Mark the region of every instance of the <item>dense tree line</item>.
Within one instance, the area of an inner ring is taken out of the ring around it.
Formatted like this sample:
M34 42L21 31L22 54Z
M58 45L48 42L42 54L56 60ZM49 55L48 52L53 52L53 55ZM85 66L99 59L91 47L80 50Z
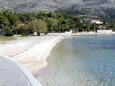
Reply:
M46 34L50 32L63 32L72 30L77 31L89 31L91 28L92 27L88 24L83 23L80 18L75 16L75 17L68 16L63 14L52 12L54 13L48 12L31 13L17 13L7 10L3 11L1 11L0 14L0 34L4 36L11 36L15 34L27 35L34 34L32 33L37 32L39 36L41 32Z

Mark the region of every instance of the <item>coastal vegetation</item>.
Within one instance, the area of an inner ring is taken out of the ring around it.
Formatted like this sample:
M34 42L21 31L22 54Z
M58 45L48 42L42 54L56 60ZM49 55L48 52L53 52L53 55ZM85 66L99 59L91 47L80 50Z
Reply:
M41 32L46 34L52 32L61 32L70 31L72 29L76 30L80 30L82 23L81 25L80 18L75 16L75 17L68 16L63 14L57 13L46 12L30 13L17 13L7 10L3 11L1 11L0 14L0 34L3 36L11 36L15 34L28 35L30 35L34 33L35 32L37 32L39 36Z
M0 41L1 41L3 42L2 43L6 41L15 40L16 40L16 38L12 36L6 36L8 37L4 36L0 36ZM1 42L0 42L0 43L1 43Z
M1 11L0 14L0 35L3 36L11 36L16 34L17 35L22 35L26 36L27 35L31 35L35 32L38 34L36 35L40 35L40 33L44 33L45 34L55 32L57 33L62 32L73 30L74 32L89 31L94 31L95 29L94 30L94 25L91 25L91 24L84 21L81 17L75 16L69 16L64 14L53 12L40 12L36 13L38 12L28 13L16 13L12 11L6 10L5 11ZM110 25L111 28L115 27L112 25Z

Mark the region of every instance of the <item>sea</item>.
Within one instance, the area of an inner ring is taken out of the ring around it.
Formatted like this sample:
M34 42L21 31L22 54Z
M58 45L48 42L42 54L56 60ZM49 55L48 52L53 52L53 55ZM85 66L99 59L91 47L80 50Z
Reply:
M43 85L41 86L115 86L115 35L84 35L80 36L73 36L65 39L56 45L53 49L50 55L47 59L48 65L43 69L39 71L36 77L39 82Z

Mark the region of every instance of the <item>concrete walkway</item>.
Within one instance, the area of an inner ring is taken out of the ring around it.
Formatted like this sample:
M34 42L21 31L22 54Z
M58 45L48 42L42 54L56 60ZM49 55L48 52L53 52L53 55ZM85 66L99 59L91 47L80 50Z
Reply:
M34 84L32 83L37 81L34 81L34 77L30 76L33 77L30 79L26 76L22 70L17 66L17 64L10 61L4 58L0 57L0 86L40 86L40 84L38 83L36 84L35 82ZM33 80L31 79L33 78Z

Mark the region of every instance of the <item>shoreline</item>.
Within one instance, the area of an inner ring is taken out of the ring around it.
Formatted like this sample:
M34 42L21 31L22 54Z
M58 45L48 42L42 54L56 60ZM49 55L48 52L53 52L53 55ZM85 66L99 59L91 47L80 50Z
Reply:
M58 43L65 38L63 35L56 35L54 36L48 36L32 37L28 37L25 39L21 39L8 42L7 42L4 44L0 44L0 56L2 56L2 57L7 59L17 64L17 65L28 79L31 82L32 86L38 86L36 85L41 86L37 84L39 84L39 80L38 82L32 75L36 75L39 71L41 69L47 66L46 58L47 60L47 58L50 54L52 50L55 46Z
M108 33L102 33L90 32L80 32L76 33L72 33L71 36L75 36L86 35L114 35L115 33L115 32L110 33L112 32Z
M23 39L19 39L8 42L7 42L4 44L0 44L0 56L1 56L10 60L17 64L22 71L32 83L33 84L37 83L36 82L36 79L32 78L34 76L38 73L40 72L38 71L47 66L47 64L46 60L50 54L52 50L56 45L57 44L65 38L67 38L71 36L89 35L96 35L100 34L103 35L102 33L88 32L83 32L81 33L77 33L73 34L69 33L70 34L61 33L63 34L50 35L35 37L30 37L32 36ZM115 32L113 33L108 33L111 34L115 34ZM107 35L109 34L104 34Z
M51 51L55 45L65 38L66 37L64 37L61 35L57 35L55 36L48 36L34 37L30 37L26 39L24 39L18 40L3 44L0 44L0 55L5 58L11 59L12 61L17 62L23 65L34 75L37 73L35 72L39 72L37 71L43 68L47 65L46 58L50 55Z
M12 61L17 62L23 65L34 75L35 75L37 71L45 67L47 64L46 60L47 58L50 54L52 50L56 45L58 43L65 38L67 38L71 36L75 36L90 35L104 35L115 34L115 32L111 33L106 33L108 34L103 33L87 32L82 32L80 33L59 33L52 35L52 34L44 36L34 36L26 37L23 39L17 38L19 39L15 40L0 44L0 55L5 58L11 59Z

